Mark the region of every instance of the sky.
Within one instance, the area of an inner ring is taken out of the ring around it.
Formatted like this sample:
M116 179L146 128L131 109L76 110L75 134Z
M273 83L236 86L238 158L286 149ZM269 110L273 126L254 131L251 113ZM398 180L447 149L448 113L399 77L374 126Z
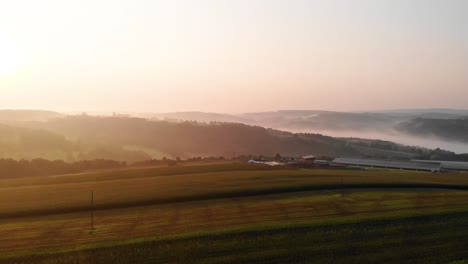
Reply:
M142 112L202 111L217 112L248 112L284 109L319 109L341 111L352 111L409 108L468 108L468 1L462 0L245 0L170 0L166 1L148 0L17 0L13 1L0 1L0 109L44 109L62 111L119 111Z

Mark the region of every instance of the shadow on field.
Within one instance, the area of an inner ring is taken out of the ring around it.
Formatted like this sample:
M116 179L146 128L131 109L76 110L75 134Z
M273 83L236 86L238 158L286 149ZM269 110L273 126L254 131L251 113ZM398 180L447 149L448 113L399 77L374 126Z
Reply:
M360 183L358 184L319 184L285 187L281 187L261 189L246 189L229 191L205 193L201 194L163 198L124 202L115 203L99 204L95 205L93 209L98 210L124 208L136 206L142 206L181 202L199 201L216 199L231 198L236 198L286 193L310 191L325 191L348 190L346 191L369 189L379 189L383 191L395 189L432 190L438 189L443 190L455 190L464 191L468 190L468 185L441 184L425 183L387 183L383 184L373 183ZM89 211L90 207L86 205L64 208L57 208L42 210L30 210L26 212L0 213L0 218L7 218L27 216L37 216L53 214Z

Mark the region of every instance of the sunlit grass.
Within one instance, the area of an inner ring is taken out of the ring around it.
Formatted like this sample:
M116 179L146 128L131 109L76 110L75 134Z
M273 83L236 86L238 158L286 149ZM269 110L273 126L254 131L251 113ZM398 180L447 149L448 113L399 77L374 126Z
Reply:
M30 183L20 180L0 183L1 194L0 213L5 216L0 221L0 251L5 256L15 256L37 252L70 252L65 261L78 250L133 244L129 249L124 245L123 252L135 250L143 245L142 256L153 256L160 262L164 262L164 257L152 255L154 243L164 238L181 238L162 247L173 248L177 252L183 245L195 248L193 254L201 254L198 244L213 243L213 250L242 252L242 257L218 253L206 259L204 263L229 261L234 259L238 261L262 258L289 261L292 256L308 256L307 249L329 252L333 248L346 248L341 236L351 236L348 240L357 235L353 228L343 229L341 224L352 225L375 219L387 220L396 219L396 228L385 226L384 230L375 229L368 239L374 246L369 248L368 256L372 259L371 249L379 246L402 245L409 238L396 236L413 225L421 224L409 222L398 227L400 219L419 216L432 217L450 212L462 212L453 221L467 221L463 212L468 211L468 192L456 189L468 183L462 174L438 174L409 172L394 174L388 171L290 170L240 164L124 170L36 179ZM441 227L442 220L427 226L428 230L435 227L439 228L438 234L423 234L428 241L440 236L445 246L459 234ZM327 224L327 240L317 240L294 229ZM278 240L278 245L264 243L260 250L251 244L259 238L241 234L262 231L265 239ZM96 207L94 223L96 229L90 233L89 194L90 189L95 191ZM294 244L292 234L305 244ZM376 252L375 258L386 257L386 253ZM295 248L284 244L281 240L289 241ZM286 231L269 233L272 228ZM9 203L7 198L13 196L15 203ZM384 232L382 238L375 237L378 232ZM232 235L240 241L226 239ZM107 257L109 252L107 248L102 254ZM276 251L270 247L285 248ZM467 258L458 253L458 259ZM357 256L350 258L364 260ZM445 186L450 189L437 189ZM217 233L221 238L212 236Z

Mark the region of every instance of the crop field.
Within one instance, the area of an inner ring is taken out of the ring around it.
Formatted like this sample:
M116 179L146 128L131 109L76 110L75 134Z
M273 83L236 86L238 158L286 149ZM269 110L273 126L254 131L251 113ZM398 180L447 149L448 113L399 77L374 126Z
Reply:
M242 164L215 164L166 168L145 168L32 178L0 180L0 263L153 263L248 263L256 261L263 263L339 263L388 262L437 263L460 262L468 258L468 207L468 174L444 174L391 170L310 170L275 168ZM91 230L91 214L90 191L94 191L94 230Z

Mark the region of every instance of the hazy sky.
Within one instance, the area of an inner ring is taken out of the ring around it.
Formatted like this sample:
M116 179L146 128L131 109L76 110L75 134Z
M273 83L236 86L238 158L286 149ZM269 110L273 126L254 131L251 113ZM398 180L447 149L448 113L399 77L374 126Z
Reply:
M468 108L468 1L464 0L335 0L230 0L170 0L166 1L148 0L40 0L0 1L0 108L26 108L31 109L156 112L194 110L224 112L241 112L283 109L308 109L353 110L434 107Z

